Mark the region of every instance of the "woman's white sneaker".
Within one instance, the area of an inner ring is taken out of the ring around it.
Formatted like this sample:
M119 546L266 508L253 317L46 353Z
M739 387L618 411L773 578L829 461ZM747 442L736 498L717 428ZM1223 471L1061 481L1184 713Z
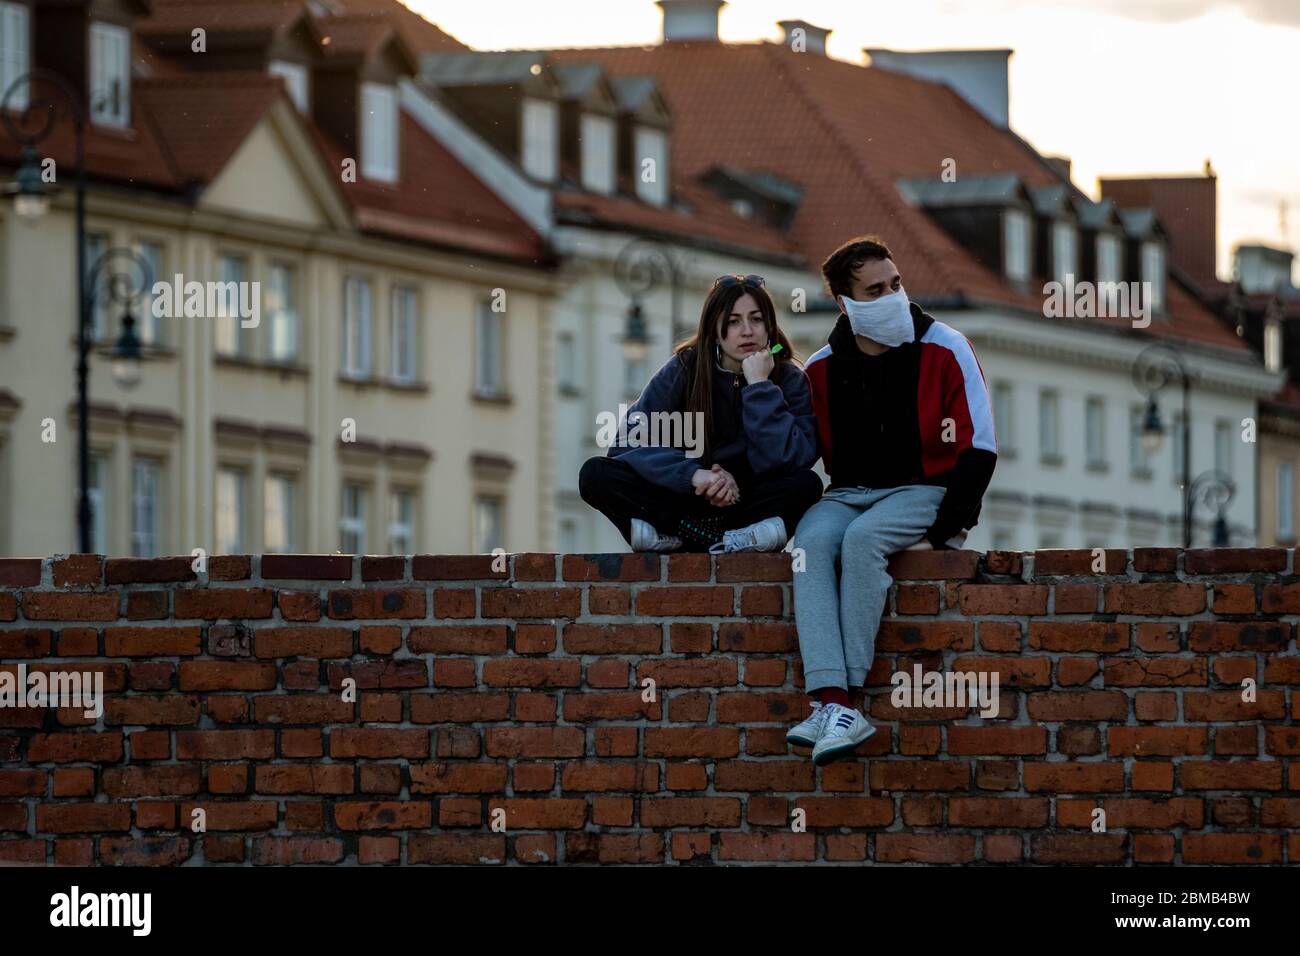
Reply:
M822 732L813 749L812 758L815 765L823 765L854 751L856 747L875 733L875 729L858 710L833 703L824 706L827 712Z
M680 537L661 534L649 523L641 519L632 518L630 522L630 545L634 552L670 552L678 550L683 546Z
M710 547L710 553L717 554L752 551L767 552L780 551L787 542L787 532L782 517L774 516L743 528L724 531L722 540Z

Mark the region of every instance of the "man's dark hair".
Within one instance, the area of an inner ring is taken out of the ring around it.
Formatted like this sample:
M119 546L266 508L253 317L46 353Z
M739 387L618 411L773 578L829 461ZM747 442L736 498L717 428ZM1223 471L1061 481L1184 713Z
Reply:
M867 261L874 260L893 259L892 253L882 239L875 235L864 235L849 240L836 249L822 264L821 269L827 291L833 297L837 295L851 296L852 273Z

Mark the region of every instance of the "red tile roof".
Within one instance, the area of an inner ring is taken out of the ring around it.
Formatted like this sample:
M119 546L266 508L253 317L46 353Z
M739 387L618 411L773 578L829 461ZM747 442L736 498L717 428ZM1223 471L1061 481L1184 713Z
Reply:
M1181 177L1105 178L1098 180L1102 196L1112 198L1121 208L1151 207L1169 232L1169 259L1181 268L1197 283L1210 283L1216 279L1217 241L1217 178L1211 175Z
M202 27L209 36L228 36L267 37L290 25L305 13L304 4L299 0L155 0L152 14L135 25L136 33L145 38L183 36L187 51L192 31Z
M335 4L351 14L386 18L389 25L394 27L408 47L416 53L463 51L469 48L397 0L340 0Z
M1042 297L1021 293L981 263L921 210L906 203L894 184L902 177L937 177L945 159L955 158L958 176L1016 173L1029 188L1062 181L1045 160L1016 134L994 126L948 86L809 53L795 53L782 44L676 43L655 46L551 50L546 53L562 62L599 61L614 75L654 75L673 113L672 160L676 180L696 176L722 161L747 170L770 172L801 187L805 195L790 231L790 240L815 266L843 240L865 231L883 234L896 254L909 292L919 298L948 299L1017 307L1041 314ZM1235 350L1246 347L1191 296L1171 288L1169 322L1153 322L1148 331L1185 337Z

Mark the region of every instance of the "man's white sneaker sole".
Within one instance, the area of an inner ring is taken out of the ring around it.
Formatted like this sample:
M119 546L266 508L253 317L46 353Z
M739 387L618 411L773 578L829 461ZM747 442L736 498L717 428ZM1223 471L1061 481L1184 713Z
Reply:
M876 728L860 715L852 727L844 736L827 737L823 736L814 747L812 757L814 764L820 766L852 753L862 743L875 734Z

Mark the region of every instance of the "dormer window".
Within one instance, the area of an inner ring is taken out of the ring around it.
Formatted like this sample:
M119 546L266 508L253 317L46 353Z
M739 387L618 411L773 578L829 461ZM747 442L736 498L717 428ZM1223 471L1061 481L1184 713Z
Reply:
M397 92L394 87L375 83L363 83L361 89L362 114L361 119L361 172L366 178L386 182L395 182L398 177L398 115Z
M1112 233L1099 233L1096 240L1096 279L1097 283L1110 282L1118 282L1122 280L1122 245L1120 237Z
M524 98L522 108L522 123L521 162L526 173L543 182L554 182L558 172L558 105L552 101L533 98Z
M1275 318L1271 318L1265 321L1263 341L1264 363L1267 370L1273 372L1279 371L1282 366L1282 326L1280 321Z
M1054 278L1063 284L1067 282L1067 276L1078 277L1078 256L1076 227L1071 223L1058 221L1052 224L1052 254Z
M29 43L29 15L27 6L9 2L0 2L0 97L11 87L17 79L28 71ZM25 86L15 91L8 105L16 109L24 109L28 104L28 92Z
M616 123L608 117L584 114L581 119L581 171L583 186L590 191L606 195L613 193L615 188L615 145Z
M1150 306L1153 312L1163 313L1165 309L1165 258L1163 244L1153 241L1148 241L1141 244L1141 282L1150 283L1151 297Z
M99 21L92 21L89 30L90 51L89 90L90 115L93 122L118 127L127 127L130 122L130 32L126 27Z
M285 81L287 91L290 98L301 113L307 113L309 104L309 75L307 67L303 64L279 60L272 60L268 65L268 71L271 75L282 77Z
M663 131L638 126L634 138L635 164L634 168L635 186L638 197L653 205L666 206L669 200L669 157L667 136Z
M1030 216L1026 211L1014 208L1007 208L1003 214L1004 234L1004 268L1007 278L1015 282L1028 282L1031 275L1031 230L1032 224Z

